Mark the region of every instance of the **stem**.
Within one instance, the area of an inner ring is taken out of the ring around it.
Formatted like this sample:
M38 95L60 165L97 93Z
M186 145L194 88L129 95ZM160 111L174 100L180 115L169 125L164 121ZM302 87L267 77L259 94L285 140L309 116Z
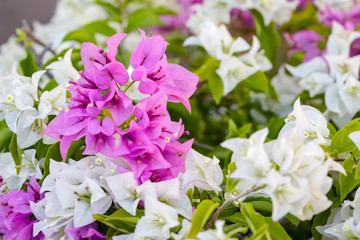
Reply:
M48 46L40 39L36 37L32 31L28 26L24 26L23 29L28 36L38 44L46 48L52 53L55 55L57 55L56 51Z
M124 91L125 92L136 82L134 81L130 83L129 86L128 85Z
M201 148L211 151L214 150L214 147L203 143L197 142L199 141L194 140L193 145L194 145Z
M215 213L209 222L204 229L205 230L207 230L215 223L219 216L222 211L225 210L226 207L233 202L245 196L246 196L251 193L261 189L265 187L264 185L256 187L255 187L246 191L246 192L239 194L236 196L230 199L229 199L224 202L223 203Z

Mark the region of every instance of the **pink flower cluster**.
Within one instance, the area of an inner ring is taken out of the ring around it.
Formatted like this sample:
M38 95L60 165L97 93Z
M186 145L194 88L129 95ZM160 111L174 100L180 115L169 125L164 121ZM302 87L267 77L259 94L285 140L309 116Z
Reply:
M190 106L188 99L195 91L198 80L197 76L179 65L168 63L165 52L167 43L160 34L147 38L141 29L142 39L133 53L130 60L130 64L133 69L130 80L129 74L123 64L116 60L117 48L126 34L117 34L107 39L108 53L91 43L83 43L81 50L81 56L85 71L79 73L82 77L68 88L72 101L46 128L45 133L60 142L60 148L61 154L64 159L72 142L85 137L86 147L83 154L89 155L101 153L107 156L116 158L120 156L127 160L135 177L140 183L147 180L158 181L169 179L176 177L180 171L184 171L184 159L192 144L192 139L182 144L178 140L184 132L184 126L179 122L172 121L167 110L167 101L182 102L190 112ZM127 89L135 82L139 82L138 90L147 96L136 104L126 93Z
M350 30L353 31L358 23L360 22L360 3L356 3L354 7L349 11L339 10L334 9L329 6L328 6L324 9L319 11L320 14L319 21L323 23L328 26L332 26L333 21L335 21L339 23L345 27L345 28Z
M44 198L44 194L40 194L40 187L33 175L29 183L25 183L28 184L27 191L21 190L16 191L12 191L0 197L0 238L4 240L10 240L17 239L24 240L28 239L39 240L45 239L42 233L40 233L36 236L33 237L33 224L39 220L34 218L33 213L30 207L30 202L37 202Z

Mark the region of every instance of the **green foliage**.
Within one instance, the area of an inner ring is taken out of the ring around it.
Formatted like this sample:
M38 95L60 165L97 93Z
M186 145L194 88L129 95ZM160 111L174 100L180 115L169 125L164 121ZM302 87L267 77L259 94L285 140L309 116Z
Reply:
M43 178L41 179L40 184L44 181L45 178L49 175L50 171L50 159L57 161L62 161L62 158L60 152L60 147L59 149L60 143L58 142L48 147L45 157L43 174Z
M99 0L95 0L95 4L99 5L105 9L110 16L120 16L120 12L118 8L115 6L105 1Z
M85 143L84 139L79 139L79 140L72 142L72 143L69 148L66 155L65 162L67 162L70 158L71 157L80 155L80 159L81 158L83 157L81 149L81 147L85 145Z
M55 79L51 79L42 90L42 92L49 91L50 91L57 87L58 85L58 84Z
M111 26L110 28L109 24L110 20L99 20L90 23L86 25L79 29L73 31L69 33L64 37L63 41L67 41L71 40L76 41L81 43L86 42L91 42L96 43L95 33L96 34L101 34L107 36L111 36L117 33L116 32Z
M17 143L17 135L14 133L13 132L11 139L10 146L9 144L9 149L15 164L17 173L18 174L20 173L21 167L18 167L21 165L22 159L21 155L23 154L23 150L19 148L18 144Z
M64 37L63 41L69 41L71 40L76 41L81 43L84 42L91 42L95 43L96 41L94 34L84 29L78 29L69 33Z
M223 83L221 79L217 74L216 71L219 67L220 61L212 57L209 57L204 64L200 66L200 67L196 72L196 73L199 77L200 81L207 81L208 83L209 88L212 95L216 104L219 104L223 95L223 92L224 88Z
M267 126L269 130L268 136L267 137L271 139L273 139L277 138L279 133L281 129L285 124L285 119L283 118L271 118L268 123Z
M256 240L254 239L281 240L292 240L286 232L278 222L274 222L271 217L265 217L255 211L251 203L241 203L241 211L246 221L247 225L250 229L253 234L250 239Z
M330 146L332 150L336 150L340 153L350 152L355 150L357 148L353 141L348 137L349 134L356 131L360 131L360 118L356 118L349 123L336 133L335 133Z
M320 213L314 216L313 223L311 229L312 234L315 240L320 240L322 239L322 235L316 230L316 226L322 226L326 224L329 216L330 216L331 211L332 210L328 209L327 210Z
M191 226L190 231L188 235L188 238L195 238L198 233L202 230L205 225L215 209L219 208L219 203L214 203L213 201L209 200L204 200L200 202L200 203L197 207L193 217Z
M240 82L238 86L246 87L255 92L260 93L264 93L268 96L273 99L277 99L276 93L275 92L268 78L265 74L264 72L259 71L254 74L250 76L246 79Z
M254 18L256 31L257 38L258 37L262 47L265 51L265 55L275 66L276 59L281 42L281 40L279 34L276 30L274 22L272 22L267 26L265 26L264 21L261 14L257 11L252 9L251 13Z
M246 138L248 133L250 132L253 126L253 124L252 123L248 123L244 125L239 128L237 127L235 121L231 119L229 119L228 122L228 133L226 137L226 139L233 138L237 137Z
M11 139L13 134L9 128L8 128L6 123L5 121L1 121L0 124L0 152L2 151L7 152L9 151L9 147Z
M223 83L221 79L216 73L214 74L208 71L207 78L210 90L213 96L214 100L216 104L219 104L223 95L223 87L224 89Z
M107 20L100 20L98 21L92 22L84 26L83 29L91 33L99 33L107 36L111 36L117 33L113 28L109 26L109 21Z
M163 25L163 21L160 19L160 15L167 14L174 14L173 12L165 8L161 7L157 8L147 8L139 9L132 13L128 18L128 23L125 31L128 33L139 28L143 29L152 26L159 25Z
M34 54L28 49L26 51L26 57L22 60L21 60L19 64L21 73L25 76L31 77L33 73L39 70L39 68L36 63Z
M127 212L123 209L120 209L108 216L99 214L93 214L94 219L104 224L109 227L109 229L107 233L107 239L111 239L114 236L122 234L126 234L134 232L135 228L136 225L139 219L144 215L144 211L140 210L137 210L136 215L137 216L134 216Z
M346 177L344 174L340 174L340 200L343 201L349 193L353 191L354 189L360 185L360 177L358 173L357 175L358 169L358 165L354 160L353 158L349 158L344 161L342 165L344 168L346 172Z

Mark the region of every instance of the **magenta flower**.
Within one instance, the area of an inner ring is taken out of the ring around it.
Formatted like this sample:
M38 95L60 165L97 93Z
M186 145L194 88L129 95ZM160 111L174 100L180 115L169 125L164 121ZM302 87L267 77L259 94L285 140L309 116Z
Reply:
M75 240L84 240L88 239L95 240L101 240L106 239L106 236L105 235L100 233L96 230L98 226L96 222L94 222L90 224L79 228L67 228L63 231L68 235L70 236Z
M157 181L174 178L184 169L180 165L184 163L184 159L179 157L179 155L168 155L168 152L171 152L172 146L179 146L177 141L184 132L184 126L179 122L172 121L166 108L167 102L166 92L162 90L151 96L140 101L135 108L134 112L137 122L132 121L127 131L117 130L122 140L118 148L118 153L128 161L131 167L135 177L141 183L149 179L153 179ZM191 145L180 145L188 148L174 151L177 152L182 152L181 156L191 149ZM165 157L166 154L170 157Z
M308 61L317 56L318 56L322 55L323 51L324 50L319 49L318 44L319 41L325 41L325 38L317 33L313 31L309 30L304 30L298 32L294 34L285 33L284 36L286 40L289 44L290 45L290 49L288 53L288 57L291 58L294 53L299 52L305 52L305 57L304 55L303 62L304 62Z
M192 13L192 11L191 7L195 4L200 4L204 1L202 0L178 0L177 2L180 7L182 8L177 15L164 15L160 16L161 20L164 22L165 26L158 26L153 29L158 30L162 32L169 32L174 29L179 29L185 34L189 33L189 29L186 27L186 23Z
M159 35L153 36L148 39L143 31L141 29L142 40L137 47L131 57L130 64L134 69L131 78L135 81L140 81L139 88L140 92L144 94L150 94L155 93L161 89L166 89L168 93L169 101L176 102L180 102L184 104L186 108L190 111L190 106L187 99L193 94L196 89L199 77L182 67L176 64L168 64L165 52L168 43L164 41L163 37Z
M15 239L26 240L32 239L33 240L40 240L45 238L41 232L37 236L33 237L33 224L39 220L35 219L35 221L30 206L30 202L37 202L41 200L44 196L44 194L39 194L40 188L39 184L36 181L35 177L33 176L28 184L27 191L22 190L14 191L10 192L5 195L0 197L0 237L4 240L11 240Z
M140 30L143 38L131 56L130 63L133 68L132 79L139 82L139 92L151 95L143 99L134 106L133 102L120 87L128 81L128 75L122 64L116 61L116 50L124 35L119 33L108 39L107 43L109 52L105 52L93 44L84 42L81 51L82 58L86 72L80 72L81 78L68 88L71 95L71 102L46 128L45 133L56 140L60 141L60 151L64 160L72 142L84 137L86 145L84 153L88 155L100 153L110 157L122 157L127 160L136 179L141 183L149 179L159 181L176 177L180 171L184 171L184 157L191 147L192 141L182 144L177 142L184 132L184 127L181 122L172 121L167 109L167 101L182 102L190 112L190 105L187 99L194 93L199 77L177 64L168 64L165 52L167 45L162 36L158 35L146 38L144 31Z
M255 25L253 17L250 10L241 10L237 8L233 8L230 13L231 20L230 21L235 28L238 29L243 30L250 29L254 29Z
M113 156L113 150L115 147L115 141L113 137L115 130L114 122L110 117L106 117L101 121L95 118L90 120L87 128L85 140L86 140L86 148L84 154L88 155L95 154L99 152L107 156Z
M332 22L335 21L339 23L345 27L345 29L347 29L353 31L358 23L360 22L360 3L357 3L350 11L346 11L333 9L331 7L327 6L325 9L319 10L320 15L319 20L321 22L328 26L332 26Z
M108 89L112 81L115 80L115 82L122 86L128 81L129 77L125 68L123 64L117 61L115 57L118 46L126 34L119 33L111 37L107 40L107 44L109 51L108 53L98 47L92 43L88 42L83 43L81 50L81 56L85 69L84 75L89 79L93 80L99 89Z

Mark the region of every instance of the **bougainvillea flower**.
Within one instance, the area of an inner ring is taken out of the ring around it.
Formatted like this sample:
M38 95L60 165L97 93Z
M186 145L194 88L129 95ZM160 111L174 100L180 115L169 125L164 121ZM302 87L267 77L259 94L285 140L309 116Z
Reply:
M294 53L299 52L305 52L305 55L303 59L303 63L310 60L317 56L321 55L323 51L318 47L318 42L323 41L325 41L325 38L317 33L313 31L309 30L304 30L298 32L294 34L285 33L284 36L286 40L290 45L290 50L288 53L288 58L291 58Z
M22 190L12 191L0 197L0 235L2 235L2 239L6 240L19 239L24 240L28 239L37 240L44 239L43 233L40 233L36 236L33 237L33 224L39 220L35 219L34 221L33 213L30 207L30 202L37 202L41 200L45 195L39 193L40 187L36 180L34 175L28 184L27 191Z
M81 56L85 69L84 75L88 78L93 79L97 86L101 89L107 89L110 83L114 80L120 85L124 85L128 81L129 77L125 68L123 64L117 61L115 57L116 56L117 48L121 41L126 35L121 33L110 37L107 41L109 52L106 52L98 47L92 43L88 42L83 43L81 50Z

